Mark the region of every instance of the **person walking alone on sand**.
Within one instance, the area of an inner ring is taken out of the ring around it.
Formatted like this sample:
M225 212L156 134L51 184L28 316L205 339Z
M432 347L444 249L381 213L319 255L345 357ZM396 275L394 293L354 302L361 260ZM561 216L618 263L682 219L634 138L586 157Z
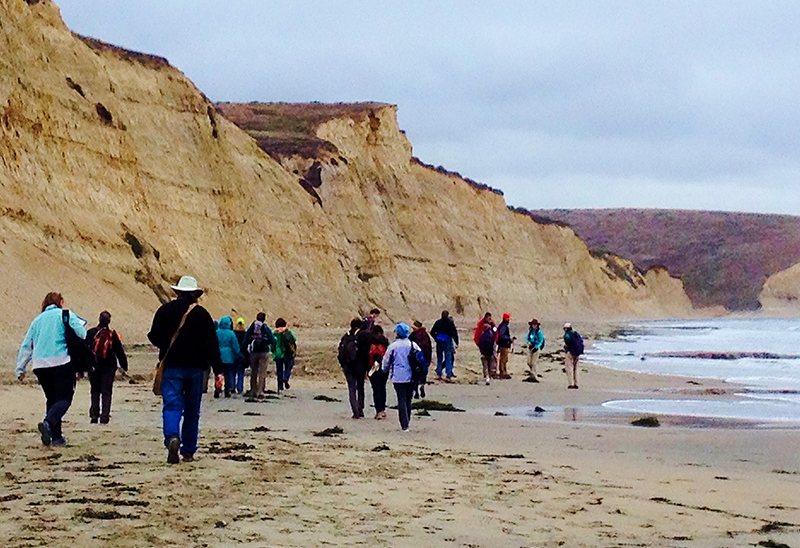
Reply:
M397 396L399 421L403 431L408 433L410 424L412 396L414 385L413 372L410 360L410 354L415 352L417 359L424 362L424 357L419 346L408 338L412 330L406 323L402 322L395 325L396 340L389 345L383 359L382 368L392 379Z
M441 314L441 318L434 323L431 330L431 334L436 342L437 361L436 372L436 380L443 380L443 371L449 381L455 376L453 372L454 350L459 345L458 331L453 321L450 317L449 312L445 310Z
M217 376L223 373L220 351L213 320L209 313L196 302L204 291L198 287L196 279L190 276L183 276L173 288L178 298L161 306L155 314L148 338L159 350L159 359L164 361L162 392L163 408L162 412L164 443L168 450L167 463L176 464L180 461L179 453L185 461L192 461L197 448L204 370L210 365ZM182 326L174 342L171 341L183 320Z
M501 323L498 326L496 336L498 352L498 378L503 379L511 379L511 376L508 372L507 365L512 345L515 338L511 336L509 323L511 315L507 312L503 314Z
M564 323L564 329L565 371L568 381L568 389L578 389L578 382L577 377L579 356L583 354L584 348L584 343L582 337L578 332L574 331L570 323Z
M71 405L76 383L76 373L67 349L65 334L64 315L68 312L63 310L64 299L60 293L52 292L46 295L42 304L42 311L31 323L18 352L15 373L19 382L24 382L28 363L32 362L34 372L44 393L46 401L46 416L38 426L43 446L63 446L67 443L62 431L62 419ZM85 329L85 321L69 310L67 322L79 337L84 338L87 333Z
M539 321L534 318L529 323L529 331L526 338L526 342L528 346L528 359L529 377L532 382L539 382L538 377L537 364L540 351L544 348L545 343L545 339L540 327Z
M89 330L86 338L93 350L97 359L97 368L88 375L91 388L91 403L89 414L91 423L107 424L110 419L110 414L113 386L118 366L124 371L128 371L128 361L119 336L115 331L110 329L111 314L107 311L102 311L99 317L98 326Z

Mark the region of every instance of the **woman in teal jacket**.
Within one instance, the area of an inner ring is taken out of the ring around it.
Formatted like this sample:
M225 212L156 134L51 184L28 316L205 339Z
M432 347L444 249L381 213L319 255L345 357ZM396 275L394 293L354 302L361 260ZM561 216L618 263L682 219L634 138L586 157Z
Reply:
M545 343L545 339L540 327L539 321L534 318L529 323L529 331L526 340L528 347L528 363L530 380L533 382L538 382L538 374L536 368L540 351L544 348Z
M231 317L225 316L219 320L219 324L216 333L220 350L220 354L224 372L224 394L226 398L230 397L231 393L234 389L233 378L233 364L242 357L239 342L233 330L233 322ZM220 392L220 388L215 389L214 397L218 399Z
M76 374L67 349L64 324L62 318L63 297L60 293L52 292L46 295L42 305L42 311L32 322L19 349L15 373L20 382L24 382L27 365L32 362L32 368L43 390L46 400L46 416L38 425L43 445L65 446L66 442L62 432L62 419L71 405L76 383ZM79 337L86 338L85 321L70 311L68 323Z

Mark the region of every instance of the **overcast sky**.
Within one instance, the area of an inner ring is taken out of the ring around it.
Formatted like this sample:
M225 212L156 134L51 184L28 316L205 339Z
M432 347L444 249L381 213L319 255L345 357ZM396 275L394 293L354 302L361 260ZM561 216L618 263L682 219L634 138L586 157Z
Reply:
M509 203L530 208L575 207L664 207L800 214L800 6L795 0L622 1L480 1L458 0L421 1L149 0L58 0L65 20L74 31L131 49L161 55L184 72L214 101L319 102L377 101L397 104L401 124L421 161L444 167L503 190Z

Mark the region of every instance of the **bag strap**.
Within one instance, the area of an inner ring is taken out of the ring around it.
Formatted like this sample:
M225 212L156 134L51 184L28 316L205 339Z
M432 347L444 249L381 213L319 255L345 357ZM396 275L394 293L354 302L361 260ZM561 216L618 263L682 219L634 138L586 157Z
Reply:
M189 314L198 303L192 303L184 314L175 332L165 353L163 361L165 361L167 357L170 350L178 337L179 333L185 322Z

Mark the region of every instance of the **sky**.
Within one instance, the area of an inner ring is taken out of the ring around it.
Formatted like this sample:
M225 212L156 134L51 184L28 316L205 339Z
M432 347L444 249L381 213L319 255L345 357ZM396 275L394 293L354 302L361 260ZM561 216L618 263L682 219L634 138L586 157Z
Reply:
M530 208L654 207L800 214L800 31L800 2L763 0L654 1L528 0L524 1L416 0L292 1L284 0L56 0L71 30L137 51L161 55L185 73L213 101L250 102L383 102L397 105L399 121L420 159L503 190L508 204Z

